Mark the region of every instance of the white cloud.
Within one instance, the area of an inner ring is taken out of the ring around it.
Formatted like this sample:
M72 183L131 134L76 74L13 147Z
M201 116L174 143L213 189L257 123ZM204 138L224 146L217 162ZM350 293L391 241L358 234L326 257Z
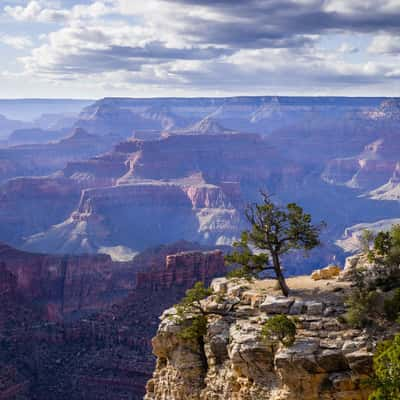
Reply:
M343 43L338 47L337 51L344 54L352 54L357 53L359 52L359 48L356 47L351 45L348 43Z
M65 8L57 7L57 3L50 2L42 0L30 0L26 6L11 6L9 5L4 7L4 12L13 18L19 21L53 22L59 22L74 21L87 18L91 19L95 19L102 16L113 13L116 9L113 5L113 1L108 0L96 1L88 5L78 4L70 8Z
M218 89L237 92L285 88L301 88L300 92L325 85L344 88L382 84L399 78L399 70L393 56L400 51L394 31L396 27L396 14L400 15L399 0L243 0L239 1L183 0L94 0L89 3L85 0L29 0L24 3L5 6L4 10L9 19L27 22L60 23L54 31L37 35L42 42L21 58L25 73L33 79L41 78L54 83L67 82L85 82L86 86L106 87L116 91L150 87L153 93L160 91L201 91ZM390 54L383 60L374 60L365 49L370 33L378 33L369 48L369 52ZM8 44L21 49L28 48L32 43L8 37ZM321 49L323 37L334 36L330 51ZM355 31L358 35L357 48L350 37Z
M13 36L5 34L3 35L0 34L0 43L2 43L8 46L12 47L16 49L21 50L29 48L33 46L33 42L32 41L29 37L25 36Z
M386 54L392 54L396 55L396 54L400 55L400 35L396 36L394 35L383 34L374 37L368 49L369 53Z

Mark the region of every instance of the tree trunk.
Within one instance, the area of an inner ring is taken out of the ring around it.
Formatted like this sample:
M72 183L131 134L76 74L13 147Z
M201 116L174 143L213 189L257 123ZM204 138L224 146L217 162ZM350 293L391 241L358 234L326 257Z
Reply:
M276 253L272 253L272 256L273 264L277 279L279 283L283 295L287 297L289 294L289 288L287 285L284 275L283 275L280 263L279 257Z

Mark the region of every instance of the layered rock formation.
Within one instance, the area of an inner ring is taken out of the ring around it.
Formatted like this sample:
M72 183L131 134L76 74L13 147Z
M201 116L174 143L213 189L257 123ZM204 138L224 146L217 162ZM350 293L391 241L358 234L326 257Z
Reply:
M27 393L28 398L55 400L73 399L82 400L105 398L138 400L143 398L145 383L150 377L155 362L151 354L150 338L155 334L158 324L157 320L163 309L177 302L184 294L185 290L201 279L209 283L213 277L226 273L222 255L219 250L211 251L194 250L198 245L183 242L170 246L149 250L137 256L134 262L124 264L130 273L126 274L120 263L114 263L101 269L98 261L100 256L92 257L90 265L85 264L87 257L64 257L67 273L64 286L57 281L58 267L54 257L30 255L31 261L25 255L3 246L1 254L12 262L5 268L0 263L1 300L0 321L0 370L4 366L15 371L15 379L7 378L3 388L0 380L0 395L5 395L13 390L20 394ZM54 304L60 295L64 295L64 320L50 323L40 311L44 306ZM101 305L101 311L90 315L81 315L88 310L88 302L93 300L90 310ZM75 308L74 319L69 322L67 312ZM120 295L129 289L129 295L122 300ZM18 386L24 384L24 391ZM104 308L107 303L113 306ZM111 291L104 290L106 285ZM33 270L31 275L26 270Z
M224 128L215 120L211 117L207 117L188 127L177 130L171 131L167 131L163 133L163 136L176 135L203 135L208 134L206 135L225 134L230 134L239 133L232 130Z
M46 130L39 128L32 128L28 129L20 129L13 131L11 135L8 138L7 142L9 146L27 144L41 144L59 140L63 138L67 133L63 131L54 131Z
M79 205L69 218L46 231L29 237L25 242L24 248L33 251L51 251L59 253L97 252L98 248L122 245L137 251L155 245L172 242L183 239L209 244L229 244L239 233L242 225L240 209L247 199L251 200L257 193L259 182L272 180L274 174L278 178L281 162L270 146L256 135L237 134L208 136L173 136L157 141L144 141L132 140L119 144L112 153L83 162L70 163L63 172L64 176L82 185L94 185L98 187L83 190ZM287 172L288 180L297 173L295 169Z
M12 179L0 187L0 238L16 246L21 245L22 238L48 229L54 224L68 217L79 202L81 186L71 179L60 177L25 177Z
M108 255L57 256L42 254L33 254L20 251L1 243L0 250L0 261L3 265L3 273L11 274L15 277L17 284L14 292L23 297L26 301L39 303L43 305L42 316L52 320L60 320L101 309L127 294L135 285L135 274L138 267L130 263L115 263Z
M362 331L352 329L341 323L340 316L345 312L343 291L347 290L347 283L312 283L310 278L303 277L290 279L289 286L295 287L292 297L283 298L276 294L271 283L260 281L254 283L216 279L211 286L216 293L202 302L205 310L212 313L218 311L220 315L210 316L204 338L204 349L200 344L183 339L179 334L185 325L174 318L174 308L164 312L157 335L153 340L153 350L157 358L157 366L152 379L147 384L146 400L220 399L251 400L291 400L350 399L367 400L369 393L368 389L362 382L371 373L373 349L377 340ZM295 343L288 347L261 337L261 328L265 321L277 314L286 314L296 317L297 331ZM234 308L227 306L232 303L237 304Z
M49 174L59 168L66 167L53 175L39 180L28 178L5 184L0 188L5 200L0 209L0 239L30 250L49 252L96 252L119 247L131 255L149 246L186 238L208 244L229 244L243 229L243 209L246 203L258 200L259 188L269 191L278 203L297 202L317 220L322 219L329 223L325 238L329 245L313 253L310 261L286 263L290 271L306 271L335 257L344 261L343 250L332 245L348 226L398 217L396 171L398 147L398 99L367 98L243 97L214 99L104 99L85 109L76 125L78 129L72 137L50 145L29 145L3 149L0 153L0 180L23 175ZM125 137L133 135L146 140L127 140L116 145L113 151L99 155L120 139L110 133ZM50 193L52 208L45 199L47 193L41 189L53 180L56 190ZM173 132L171 136L160 140L162 132ZM68 188L68 194L64 195L63 184Z
M65 167L67 163L76 160L85 160L90 157L100 154L111 149L113 145L120 140L120 136L116 135L105 135L100 137L86 132L81 129L76 129L71 133L65 138L55 142L40 144L27 144L0 149L0 182L18 176L37 176L50 174Z
M396 167L400 148L400 143L397 139L397 134L386 134L381 138L367 145L359 156L343 159L337 159L330 161L322 175L323 179L330 183L334 184L345 185L349 187L365 190L370 190L378 187L386 183L393 173Z

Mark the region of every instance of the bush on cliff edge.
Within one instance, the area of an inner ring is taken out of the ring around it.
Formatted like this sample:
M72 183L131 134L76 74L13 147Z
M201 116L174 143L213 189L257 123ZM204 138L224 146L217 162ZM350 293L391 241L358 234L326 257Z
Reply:
M393 340L388 340L381 343L378 347L373 359L374 375L371 380L372 386L375 388L374 392L370 395L369 400L400 400L400 334L397 334Z

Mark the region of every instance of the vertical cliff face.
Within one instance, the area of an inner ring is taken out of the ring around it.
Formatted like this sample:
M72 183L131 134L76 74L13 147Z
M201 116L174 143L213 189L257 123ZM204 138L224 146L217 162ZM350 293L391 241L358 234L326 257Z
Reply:
M208 282L211 277L221 275L226 272L223 253L219 250L209 251L210 252L192 251L182 252L166 256L165 265L165 269L158 266L147 271L137 273L136 286L137 290L147 289L151 291L170 289L178 287L184 287L188 288L194 285L198 281Z
M103 398L142 400L146 382L151 376L155 360L151 353L151 338L155 335L159 316L165 307L170 307L181 299L187 289L202 278L208 283L213 278L226 273L222 251L203 251L195 244L181 242L170 246L163 246L140 253L132 263L95 264L95 257L63 257L35 256L9 249L5 246L0 247L0 256L7 255L12 262L6 267L0 263L0 394L0 398L14 390L21 390L20 384L27 383L26 391L29 399L63 400L72 399L96 400ZM58 321L49 323L41 314L35 312L35 304L44 304L53 311L52 317L58 317ZM17 379L6 378L2 387L3 359L8 369L14 369ZM83 318L68 319L71 312L77 317L83 314ZM86 312L95 308L99 311L88 316ZM129 294L122 299L120 295L127 292L130 287ZM142 270L136 278L133 271ZM118 269L119 264L129 270ZM21 285L25 285L25 297ZM32 269L32 274L27 274L28 269Z
M322 400L368 400L369 390L362 385L362 380L371 373L372 355L375 339L364 332L352 329L341 323L340 315L344 313L343 295L348 289L347 283L332 281L328 284L312 282L309 277L292 278L288 283L294 288L293 296L288 298L281 297L273 288L273 283L266 281L247 282L243 281L228 281L224 278L213 281L214 295L203 301L203 307L209 312L225 310L224 314L210 317L204 339L204 348L198 343L184 340L179 334L185 325L174 320L175 309L168 310L163 314L157 335L153 340L153 350L158 359L153 377L147 384L146 400L263 400ZM297 336L294 344L289 347L262 338L261 329L266 320L277 314L288 314L297 318ZM238 303L232 310L227 306L233 302ZM201 355L204 351L206 363Z
M42 316L54 320L60 320L76 313L89 312L101 309L115 301L116 297L121 296L134 287L136 268L131 262L123 263L113 262L109 256L105 255L59 256L40 254L34 254L20 251L0 243L0 293L4 292L13 293L29 302L34 302L42 305Z

